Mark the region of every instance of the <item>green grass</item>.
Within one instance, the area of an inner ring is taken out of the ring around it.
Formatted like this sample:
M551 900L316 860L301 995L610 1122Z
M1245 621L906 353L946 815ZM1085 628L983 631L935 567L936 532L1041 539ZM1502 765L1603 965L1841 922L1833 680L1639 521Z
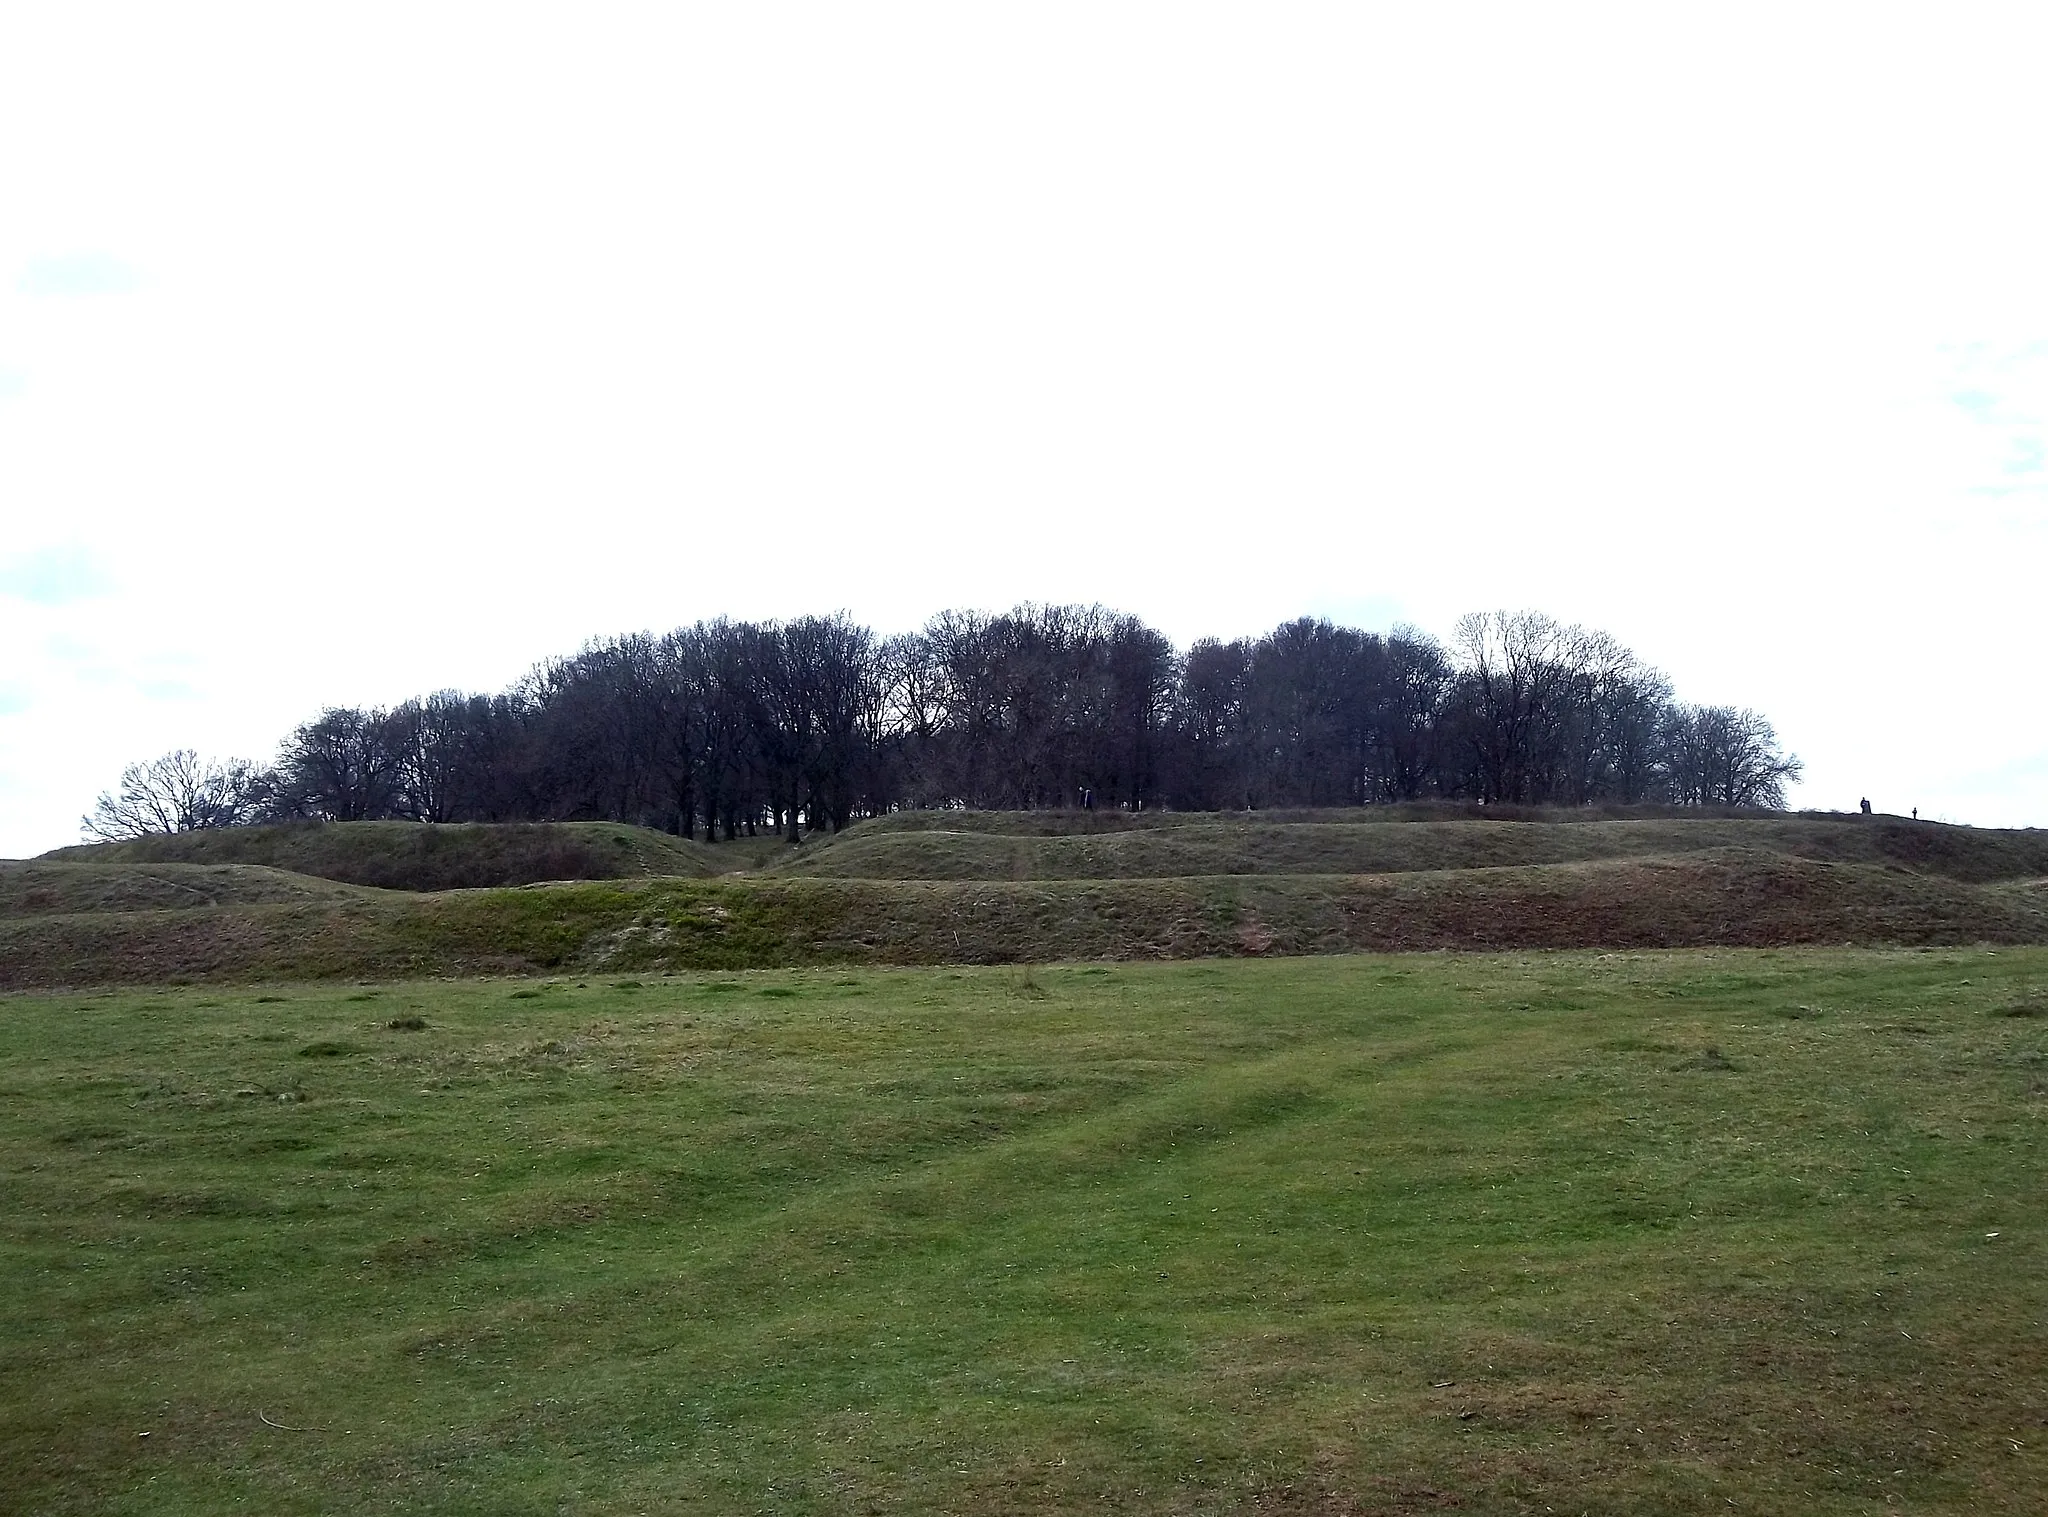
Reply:
M428 826L378 822L233 829L73 850L24 864L0 864L0 990L103 984L895 964L1265 956L1364 950L2015 943L2048 941L2048 833L1968 829L1882 818L1528 812L1510 819L1432 807L1248 815L903 812L795 848L765 836L709 845L601 823Z
M40 863L257 865L366 886L415 891L511 886L544 881L707 875L730 867L714 849L647 828L600 822L476 824L437 824L379 821L348 823L299 823L218 829L53 850Z
M228 905L329 903L359 898L360 888L298 873L252 865L151 864L115 862L58 863L33 861L0 863L0 919L52 915L181 910Z
M2048 893L2003 884L1980 885L1869 864L1839 864L1729 849L1535 867L1404 872L1377 876L1227 876L1167 879L954 882L784 878L592 882L433 894L349 891L332 900L150 910L0 915L0 990L125 983L305 980L571 971L597 974L835 964L992 963L1255 956L1433 948L1841 945L2048 942Z
M2048 833L1961 828L1885 820L1754 815L1522 821L1369 819L1366 811L1319 813L1310 821L1273 820L1262 814L1174 818L1176 824L1061 834L1009 833L966 824L954 831L929 824L934 815L979 823L979 814L913 813L917 827L888 816L782 857L777 873L845 878L1031 880L1275 874L1355 874L1532 866L1739 849L1824 861L1897 866L1927 875L1974 883L2048 875Z
M970 831L1013 836L1059 836L1167 829L1189 826L1331 823L1346 824L1462 820L1497 822L1502 820L1574 824L1597 820L1688 819L1782 815L1747 809L1706 808L1647 805L1558 806L1490 805L1477 801L1421 800L1394 804L1330 807L1282 807L1214 812L1157 810L1133 812L1106 809L980 810L950 808L896 811L859 824L864 827L895 831ZM1799 813L1807 817L1844 819L1844 813Z
M2034 1513L2048 1478L2048 1255L2041 1124L2048 1087L2048 950L1332 957L1243 963L856 970L13 996L0 1002L0 1504L24 1512L865 1512L869 1511Z
M1270 874L1350 874L1533 866L1736 849L1821 861L1882 865L1974 884L2048 877L2048 832L1961 828L1893 819L1813 815L1692 813L1645 807L1639 814L1430 806L1246 813L908 812L874 818L837 835L811 834L798 850L769 834L710 845L610 823L421 824L398 822L295 824L214 830L57 850L27 868L41 872L32 889L51 895L50 877L70 867L257 866L373 887L421 891L520 885L546 881L691 877L763 871L795 876L913 880L1056 880ZM0 913L12 914L5 878L0 876Z

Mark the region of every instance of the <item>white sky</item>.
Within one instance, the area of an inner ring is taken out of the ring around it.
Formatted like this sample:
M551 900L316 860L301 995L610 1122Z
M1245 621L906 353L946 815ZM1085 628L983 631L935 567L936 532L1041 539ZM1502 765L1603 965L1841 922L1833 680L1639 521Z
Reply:
M2048 709L2040 667L2048 522L2047 14L2037 7L1285 6L93 6L0 7L0 857L60 846L125 763L177 746L260 758L322 705L502 684L593 634L844 608L887 633L948 607L1094 599L1140 614L1182 643L1316 612L1376 629L1402 618L1444 636L1463 610L1528 606L1609 630L1672 675L1683 698L1758 706L1809 765L1799 803L2048 825Z

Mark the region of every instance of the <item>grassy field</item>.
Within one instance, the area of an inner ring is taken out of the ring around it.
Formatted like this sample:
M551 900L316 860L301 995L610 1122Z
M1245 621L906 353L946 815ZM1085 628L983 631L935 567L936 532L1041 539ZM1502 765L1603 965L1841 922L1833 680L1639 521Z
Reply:
M2048 1480L2048 1235L2041 1124L2048 1092L2048 950L1976 949L1301 958L1258 962L849 970L6 996L0 1003L0 1505L21 1512L639 1512L2038 1513Z

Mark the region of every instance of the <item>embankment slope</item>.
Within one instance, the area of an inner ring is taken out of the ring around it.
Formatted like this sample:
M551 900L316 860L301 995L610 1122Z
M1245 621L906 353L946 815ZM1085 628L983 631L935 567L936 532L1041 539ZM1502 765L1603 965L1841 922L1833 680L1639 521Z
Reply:
M362 891L343 898L138 910L31 914L0 920L0 987L11 989L92 984L523 973L611 973L814 964L990 963L1315 953L1372 950L2048 942L2048 891L1978 884L1888 866L1809 859L1727 847L1681 854L1511 867L1350 875L1262 875L1054 881L927 881L779 878L597 882L410 895Z
M1561 821L1435 820L1362 820L1355 810L1335 820L1270 820L1258 814L1141 828L1095 828L1067 834L903 825L896 816L863 823L832 839L815 839L773 867L776 874L804 877L963 880L1044 880L1271 874L1367 874L1560 864L1738 849L1820 861L1882 865L1974 884L2048 875L2048 832L1982 830L1892 820L1769 816L1689 818L1668 816Z
M46 853L37 863L258 865L330 880L395 890L426 891L520 885L544 881L659 877L703 877L727 868L704 846L647 828L608 823L431 824L395 821L343 823L299 823L204 830L126 842L77 846Z

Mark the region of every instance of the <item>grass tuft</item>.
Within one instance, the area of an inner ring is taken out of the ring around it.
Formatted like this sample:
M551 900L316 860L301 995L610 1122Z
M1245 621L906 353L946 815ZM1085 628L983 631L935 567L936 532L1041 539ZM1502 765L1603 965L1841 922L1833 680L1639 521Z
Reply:
M1734 1072L1740 1067L1717 1047L1709 1045L1695 1055L1674 1066L1675 1070L1685 1070L1711 1072Z

